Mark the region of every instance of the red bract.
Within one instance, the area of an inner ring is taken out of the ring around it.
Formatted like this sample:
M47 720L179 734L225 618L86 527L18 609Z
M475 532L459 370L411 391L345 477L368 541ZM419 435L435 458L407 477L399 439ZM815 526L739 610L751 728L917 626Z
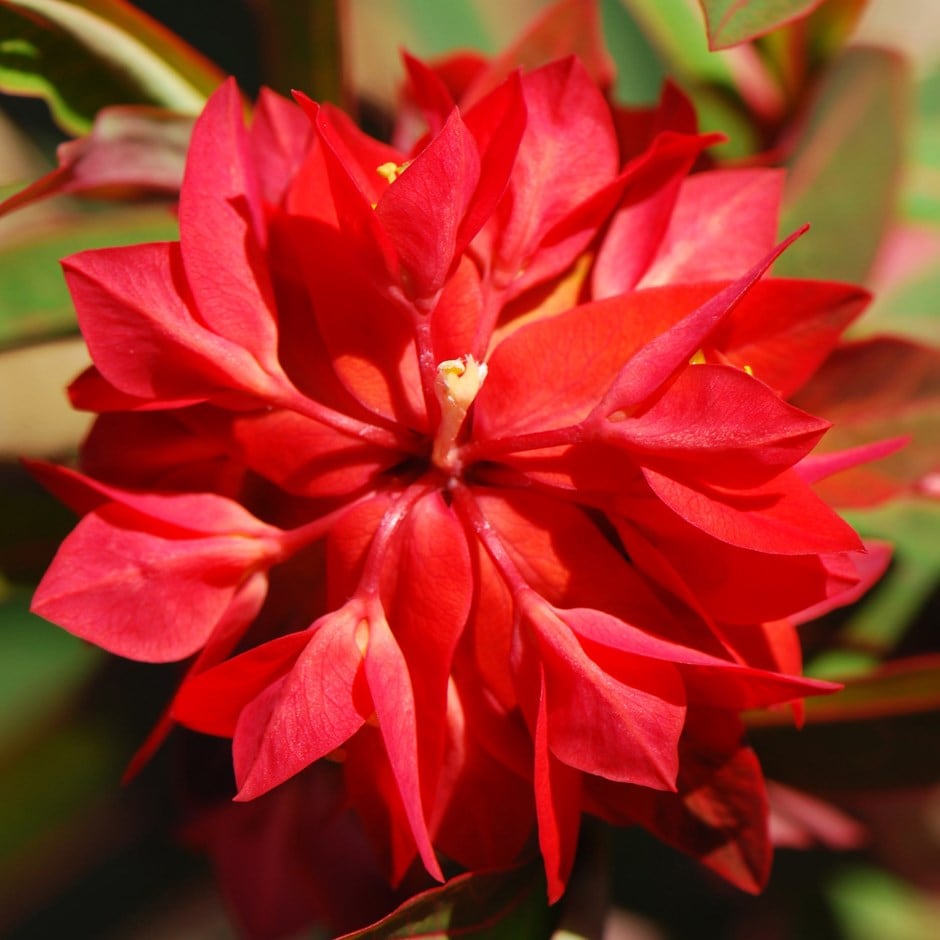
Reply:
M766 799L758 764L742 739L741 711L788 703L834 687L802 678L793 622L804 610L835 606L871 577L857 536L810 488L817 479L876 452L813 463L810 454L829 424L789 404L867 299L851 285L771 279L766 272L792 238L774 245L780 178L774 170L687 175L709 138L692 133L673 94L635 140L575 57L499 80L477 70L469 105L457 107L439 73L410 61L413 96L430 129L407 152L370 139L334 108L267 97L247 131L233 83L214 94L194 130L180 201L180 242L87 252L66 261L66 274L95 366L72 387L75 403L103 413L84 454L90 476L42 471L84 516L38 590L34 608L77 634L128 657L160 661L200 654L171 706L171 718L199 731L232 737L238 800L254 800L320 760L342 763L348 795L395 883L418 861L439 880L444 859L472 869L512 865L536 831L553 901L565 891L583 812L645 826L747 890L759 890L769 867Z

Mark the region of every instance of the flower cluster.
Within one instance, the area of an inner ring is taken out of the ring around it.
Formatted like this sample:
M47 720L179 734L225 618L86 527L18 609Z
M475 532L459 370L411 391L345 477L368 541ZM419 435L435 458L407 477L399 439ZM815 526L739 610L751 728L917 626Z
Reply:
M149 749L173 722L231 739L239 800L253 800L320 760L342 765L346 793L396 882L418 861L440 880L444 860L473 870L513 864L536 833L552 901L562 894L572 866L582 814L645 827L749 891L761 887L769 866L766 795L758 762L744 740L741 711L785 704L832 687L802 677L794 619L849 596L867 576L858 536L813 492L813 482L865 455L810 455L828 424L788 404L866 302L864 291L845 285L764 277L789 240L775 245L781 174L766 169L690 172L714 137L698 134L688 107L671 89L653 114L617 112L576 57L506 76L478 63L464 76L409 61L410 109L393 146L370 138L334 107L263 93L248 129L232 82L218 89L195 126L179 201L180 241L84 252L65 261L66 276L94 365L71 387L75 405L100 413L83 451L83 472L37 466L47 484L84 514L39 587L34 609L72 632L122 656L158 663L195 657Z

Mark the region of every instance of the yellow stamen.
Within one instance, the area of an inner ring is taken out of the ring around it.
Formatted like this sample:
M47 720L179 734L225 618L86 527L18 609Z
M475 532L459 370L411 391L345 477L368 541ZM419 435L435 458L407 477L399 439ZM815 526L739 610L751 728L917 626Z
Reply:
M395 182L410 165L410 161L406 161L400 164L396 164L393 160L380 165L376 168L376 172L386 180L390 184Z

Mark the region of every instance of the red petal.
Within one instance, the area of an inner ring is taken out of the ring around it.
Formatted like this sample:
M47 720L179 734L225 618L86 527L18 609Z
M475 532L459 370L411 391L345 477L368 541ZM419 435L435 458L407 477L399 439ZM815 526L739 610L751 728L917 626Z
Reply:
M315 624L292 669L282 678L275 681L240 713L233 741L233 754L239 791L237 800L249 800L261 795L343 744L361 727L371 711L367 693L361 680L363 657L354 636L361 620L358 604L326 616ZM296 649L297 640L284 638L280 644Z
M274 300L262 250L265 239L259 180L250 154L248 137L243 124L241 99L233 79L228 81L211 96L194 128L179 202L180 238L186 275L200 318L211 330L249 352L267 372L279 372Z
M765 484L740 491L729 491L703 485L687 485L645 467L644 475L657 496L682 518L718 539L743 548L778 554L806 554L858 551L862 544L856 534L790 470Z
M666 233L653 262L642 278L641 286L683 282L732 280L757 263L775 245L778 218L784 175L782 170L757 168L724 170L694 174L683 181Z
M640 464L661 468L666 475L736 487L764 482L795 464L813 448L830 425L787 404L762 384L738 369L720 366L696 365L684 369L650 407L604 424L604 436L628 448Z
M121 392L143 399L157 399L168 405L183 405L213 396L223 389L234 389L262 395L271 387L271 379L245 349L203 327L188 301L178 244L160 243L89 251L67 258L63 266L85 340L101 374Z

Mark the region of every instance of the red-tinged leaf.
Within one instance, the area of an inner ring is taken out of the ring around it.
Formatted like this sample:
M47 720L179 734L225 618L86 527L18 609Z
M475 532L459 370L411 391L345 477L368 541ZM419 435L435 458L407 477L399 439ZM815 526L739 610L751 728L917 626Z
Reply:
M552 753L549 738L549 717L544 674L540 682L534 735L534 764L533 777L539 844L546 875L548 900L553 904L562 897L573 866L580 824L582 784L582 774L565 764Z
M183 272L179 246L173 242L83 252L66 260L64 268L86 342L101 374L121 392L144 399L157 399L170 404L189 404L226 389L262 392L270 387L271 380L248 351L203 326L181 291Z
M823 0L699 0L705 15L710 49L715 50L723 49L749 41L806 16L821 4Z
M861 542L850 527L789 470L766 484L739 491L722 490L702 485L688 485L644 467L644 476L657 496L683 519L718 539L743 548L783 555L853 551L861 549Z
M540 940L548 930L549 915L545 899L545 884L540 864L532 863L524 867L503 871L463 874L451 879L445 884L415 895L389 915L373 925L343 936L342 940L445 940L456 937L483 940Z
M617 823L639 823L663 841L692 856L740 889L754 894L763 889L769 874L772 852L767 826L768 806L761 768L752 750L741 743L741 722L733 715L701 708L691 719L681 744L681 766L678 793L664 793L612 785L596 778L590 781L587 805L603 817Z
M593 83L605 91L612 85L616 68L605 48L599 6L596 0L562 0L549 6L539 19L532 22L523 34L489 62L487 67L479 72L462 97L460 104L463 109L478 100L495 87L514 69L519 68L529 71L568 56L576 56L583 64Z
M570 58L542 68L523 77L523 87L527 116L526 129L519 147L508 190L498 213L498 237L493 262L493 274L499 284L507 288L526 272L543 239L577 206L587 201L615 179L618 166L617 142L607 103L576 59Z
M178 532L166 535L128 526L127 514L114 511L113 504L86 515L63 544L35 594L32 610L71 632L117 654L146 662L164 662L186 658L203 646L228 609L246 573L263 565L269 550L263 543L240 535L181 537Z
M651 396L685 366L714 330L723 322L780 255L805 231L805 227L796 231L778 245L745 275L714 294L711 298L654 340L645 345L625 364L593 413L605 417L619 409L630 409L640 405Z
M940 709L940 655L928 654L885 663L870 673L845 679L842 690L824 699L811 699L806 702L806 725L858 722L911 714L931 712ZM747 716L748 726L758 728L775 726L783 723L780 713L769 711L752 713Z
M768 779L766 783L770 809L770 836L774 845L806 850L816 845L838 850L847 850L861 848L869 838L863 826L833 805L807 793Z
M909 79L906 63L896 53L874 48L856 48L847 50L827 72L801 136L789 160L781 229L786 231L795 224L811 223L812 235L786 255L777 266L777 274L858 282L866 279L888 225L893 221L897 188L902 164L902 146Z
M117 106L102 109L97 115L91 133L86 137L60 145L57 152L59 167L1 203L0 216L44 198L61 195L76 195L122 199L143 195L173 196L178 192L182 181L186 153L193 124L192 117L150 107Z
M105 106L120 104L150 104L189 114L197 113L212 90L224 79L222 73L210 62L153 19L122 0L85 0L81 3L63 3L56 0L4 0L0 5L0 35L17 38L6 45L0 58L0 87L4 92L45 97L56 120L71 134L88 133L95 115Z
M172 703L170 715L173 720L199 732L226 737L234 737L238 719L243 708L292 669L300 655L312 638L310 631L305 630L275 639L187 678L181 686Z
M672 283L731 280L740 276L772 249L776 241L777 221L784 180L783 172L771 169L740 169L696 173L683 181L666 231L655 258L640 282L641 287Z
M187 282L200 318L210 330L244 348L266 371L278 372L275 301L263 253L266 238L261 201L261 186L243 121L241 100L234 80L229 80L213 95L194 126L179 203L181 253Z
M885 336L839 347L795 398L795 404L832 421L834 426L821 443L821 457L907 434L911 439L903 448L872 463L848 469L815 484L816 490L832 505L868 505L917 488L940 468L937 442L940 437L940 350Z
M261 795L341 746L360 729L372 711L363 676L363 656L356 635L363 618L360 605L352 604L320 619L311 629L308 639L289 672L266 687L262 693L243 709L237 723L232 744L239 801L249 800ZM288 655L296 651L297 640L284 638L287 650L278 649L275 667L280 668L282 651Z
M763 385L739 369L721 366L695 365L681 371L665 393L647 409L604 423L604 437L628 449L642 465L662 468L665 474L728 486L746 486L764 482L798 462L813 448L830 424L788 405Z
M524 615L535 635L543 678L542 698L545 711L548 745L555 757L568 766L596 776L658 789L673 790L678 769L678 742L685 716L685 694L675 666L645 664L631 671L621 669L615 679L585 653L565 620L565 613L556 613L531 593L523 607Z
M365 657L365 674L385 748L416 846L427 871L440 882L444 879L431 842L422 798L421 773L419 767L415 696L406 661L381 611L370 614L367 647Z

